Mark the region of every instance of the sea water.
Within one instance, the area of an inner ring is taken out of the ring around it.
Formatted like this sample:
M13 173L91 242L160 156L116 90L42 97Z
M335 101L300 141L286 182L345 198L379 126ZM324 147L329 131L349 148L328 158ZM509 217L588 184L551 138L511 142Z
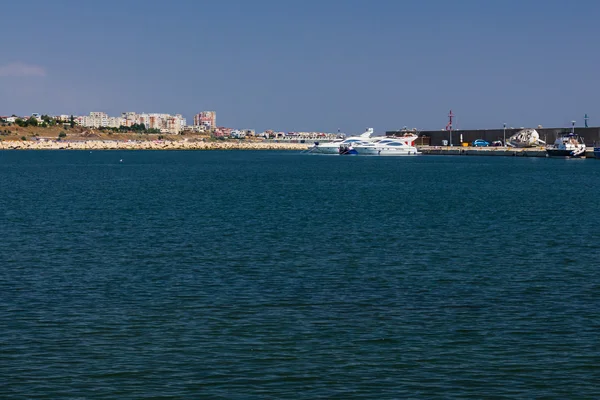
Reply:
M301 155L295 152L0 151L0 399L245 398L347 398L598 398L600 394L600 281L599 200L600 162L593 160L432 156L390 158Z

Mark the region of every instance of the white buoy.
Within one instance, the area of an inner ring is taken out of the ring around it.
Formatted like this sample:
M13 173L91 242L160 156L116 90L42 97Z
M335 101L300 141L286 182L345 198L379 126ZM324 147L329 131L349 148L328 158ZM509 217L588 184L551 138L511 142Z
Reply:
M120 160L121 164L123 161L121 158Z

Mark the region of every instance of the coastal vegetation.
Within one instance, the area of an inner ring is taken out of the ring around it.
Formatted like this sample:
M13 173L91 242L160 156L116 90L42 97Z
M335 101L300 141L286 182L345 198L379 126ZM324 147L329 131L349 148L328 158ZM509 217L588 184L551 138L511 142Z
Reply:
M160 129L150 128L146 128L145 124L134 124L128 127L122 125L117 128L115 127L101 127L97 129L103 132L126 133L130 132L146 134L156 134L161 133Z
M157 136L162 133L157 129L146 129L143 124L138 124L131 127L122 126L118 128L91 128L81 127L75 124L73 127L70 123L64 123L43 115L40 122L35 118L22 119L18 117L14 123L4 121L0 121L0 138L7 140L16 140L22 137L33 138L37 137L51 139L55 139L59 137L64 140L67 139L79 140L87 138L97 138L116 139L112 136L118 136L123 139L150 140L156 140ZM166 137L176 137L180 135L163 135ZM201 136L197 134L192 136Z
M33 116L26 119L20 118L16 118L14 124L20 127L40 127L44 128L54 126L58 124L57 120L47 115L42 115L39 120ZM13 124L4 120L0 120L1 126L12 126ZM14 114L13 117L17 117Z

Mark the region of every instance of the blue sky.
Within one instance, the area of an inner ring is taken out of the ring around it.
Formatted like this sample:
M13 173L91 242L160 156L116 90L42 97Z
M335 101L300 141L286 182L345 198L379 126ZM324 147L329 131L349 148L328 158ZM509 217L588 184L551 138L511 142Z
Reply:
M395 0L226 0L117 1L23 0L4 3L0 28L4 51L0 52L0 114L83 114L101 110L115 116L125 111L181 113L189 119L200 110L217 110L218 125L258 129L359 132L371 125L379 132L404 126L438 130L445 126L449 109L456 114L458 129L501 127L504 121L509 126L568 126L573 119L583 125L583 115L588 112L591 125L600 125L600 44L600 2L592 0L405 1Z

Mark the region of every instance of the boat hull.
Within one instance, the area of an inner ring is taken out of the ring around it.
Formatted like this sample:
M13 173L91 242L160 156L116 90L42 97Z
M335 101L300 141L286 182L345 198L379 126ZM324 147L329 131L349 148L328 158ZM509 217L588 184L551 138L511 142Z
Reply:
M355 149L352 145L340 145L338 151L340 155L356 155L357 153Z
M595 149L594 147L594 156L596 159L600 159L600 147L596 147Z
M393 149L389 150L387 149L365 148L367 149L361 148L357 149L359 155L380 156L412 156L421 154L415 149L413 150L405 150Z
M335 155L339 153L339 145L333 146L326 146L319 145L312 147L310 151L311 153L320 154L326 154Z
M585 151L578 155L573 155L574 151L575 150L563 149L546 149L547 155L548 157L559 158L586 158Z

